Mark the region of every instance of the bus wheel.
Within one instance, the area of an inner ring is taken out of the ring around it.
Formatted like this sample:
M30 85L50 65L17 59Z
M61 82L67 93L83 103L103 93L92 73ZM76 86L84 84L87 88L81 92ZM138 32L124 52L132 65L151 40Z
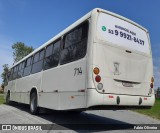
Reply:
M9 104L11 103L10 98L10 92L8 92L6 96L6 104L10 105Z
M37 103L37 94L38 93L34 92L31 94L30 101L30 110L31 114L33 114L34 115L39 113L39 109Z

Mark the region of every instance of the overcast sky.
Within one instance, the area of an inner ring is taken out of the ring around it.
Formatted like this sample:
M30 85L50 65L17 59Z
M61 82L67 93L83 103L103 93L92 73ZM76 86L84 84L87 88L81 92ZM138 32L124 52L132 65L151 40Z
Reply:
M38 47L68 26L94 8L98 7L103 9L108 10L126 17L136 22L149 30L153 55L155 83L155 87L160 86L160 13L160 0L0 0L0 74L2 71L2 64L8 64L11 66L13 62L12 54L12 50L11 48L12 44L20 41L25 43L27 45L32 46L36 49Z

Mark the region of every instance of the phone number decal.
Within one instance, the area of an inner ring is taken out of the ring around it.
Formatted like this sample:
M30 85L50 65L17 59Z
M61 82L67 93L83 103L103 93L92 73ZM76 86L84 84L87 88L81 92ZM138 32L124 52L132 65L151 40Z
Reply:
M128 40L133 41L136 43L143 45L144 45L145 42L143 42L145 41L136 37L133 37L132 35L124 33L124 32L116 30L108 29L108 33L111 34L124 38Z

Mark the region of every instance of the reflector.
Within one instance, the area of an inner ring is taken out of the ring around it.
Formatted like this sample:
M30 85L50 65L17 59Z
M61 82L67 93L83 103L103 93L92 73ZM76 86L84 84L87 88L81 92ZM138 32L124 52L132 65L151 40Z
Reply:
M103 86L102 82L101 84L100 82L97 86L98 89L101 90L102 90Z

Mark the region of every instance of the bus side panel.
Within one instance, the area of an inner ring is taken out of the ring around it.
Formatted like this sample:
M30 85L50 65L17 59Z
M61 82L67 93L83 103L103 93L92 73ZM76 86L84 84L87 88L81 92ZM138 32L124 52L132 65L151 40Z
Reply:
M85 84L86 74L86 58L84 58L67 64L65 64L53 69L51 69L44 71L42 82L42 88L43 92L48 93L53 93L51 94L55 96L53 97L52 98L52 104L53 109L60 110L71 109L80 108L84 108L85 106L85 92L80 92L81 90L85 90L86 86ZM42 94L40 97L40 101L39 105L43 107L44 106L48 108L50 108L50 104L49 103L51 99L51 98L48 97L48 95L44 96L43 99L47 98L45 99L49 102L43 102L43 100L41 100Z
M60 104L59 108L63 110L64 109L71 109L84 108L86 106L85 97L85 92L79 92L82 90L86 90L86 56L85 58L75 61L75 62L64 65L61 69L60 75L61 79L62 85L60 88L60 92L63 92L58 94L60 94ZM68 90L68 92L64 92L67 90Z
M58 77L57 72L60 71L57 67L56 68L45 70L43 73L42 79L41 92L39 96L39 106L42 107L53 109L57 109L58 108L59 100L58 91L59 81L57 81L61 78L55 78Z
M59 106L59 110L75 109L85 108L85 103L84 92L63 92L65 93L60 93L59 96L60 103Z
M33 87L37 89L38 93L40 91L41 79L42 72L38 72L40 73L33 74L22 78L17 80L16 88L16 92L20 92L21 95L19 100L17 101L19 102L29 104L30 102L30 94L31 90Z
M52 109L57 109L58 108L59 98L59 94L55 92L40 92L39 95L39 102L38 100L39 104L39 107L42 107ZM44 88L43 91L45 91Z
M14 80L10 81L10 86L9 84L10 88L9 87L10 91L10 97L11 101L14 101L19 102L21 95L20 97L20 92L17 92L16 90L16 86L17 80Z

